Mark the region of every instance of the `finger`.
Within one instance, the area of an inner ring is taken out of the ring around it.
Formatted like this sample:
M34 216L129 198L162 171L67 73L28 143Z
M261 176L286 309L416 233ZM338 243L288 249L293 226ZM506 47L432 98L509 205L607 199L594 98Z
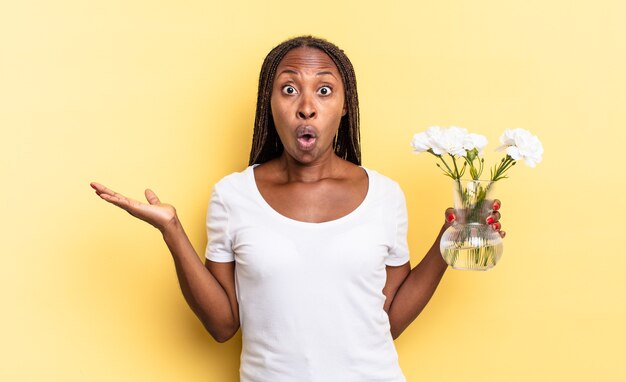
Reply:
M504 231L499 231L499 233L501 237L501 238L505 238L506 234L506 232Z
M448 223L452 223L456 218L455 214L454 213L454 209L452 208L447 208L445 212L445 216L447 224Z
M153 205L160 204L160 201L156 194L151 190L150 189L146 189L145 192L145 196L149 203L149 204Z
M498 199L494 199L492 207L493 212L494 211L498 211L501 207L501 201Z
M93 183L90 183L91 187L95 189L96 193L100 196L104 194L112 196L123 197L123 195L119 194L112 190L106 187L105 186L95 182L91 182Z
M102 199L123 209L130 212L129 210L140 203L123 195L112 190L96 182L93 182L89 185L96 190L96 194L102 198Z
M497 211L495 211L486 218L486 223L490 225L499 221L501 214Z
M105 186L96 182L91 182L90 185L96 192L98 194L105 193L107 189Z
M130 209L134 207L138 203L135 201L127 198L120 194L114 194L116 195L104 194L99 195L102 199L123 209L130 212Z

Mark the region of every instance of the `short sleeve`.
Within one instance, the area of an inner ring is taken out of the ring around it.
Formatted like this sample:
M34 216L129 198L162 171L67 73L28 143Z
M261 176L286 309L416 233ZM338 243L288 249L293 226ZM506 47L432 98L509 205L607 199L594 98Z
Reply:
M214 187L212 192L208 208L206 223L208 240L205 256L209 260L217 262L230 262L234 261L234 254L232 250L232 243L229 231L229 213L226 205Z
M398 266L403 265L410 260L407 238L408 224L408 216L405 198L404 194L400 187L396 183L396 192L392 193L394 199L390 202L391 210L395 214L394 218L396 226L395 245L390 249L389 254L385 262L386 265L391 266Z

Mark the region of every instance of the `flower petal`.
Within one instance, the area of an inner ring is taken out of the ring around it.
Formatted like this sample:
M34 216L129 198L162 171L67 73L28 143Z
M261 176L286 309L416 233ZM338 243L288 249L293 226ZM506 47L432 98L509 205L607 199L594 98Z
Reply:
M425 132L415 134L412 141L412 146L414 150L415 153L419 153L427 151L430 149L429 140L428 142L428 137Z
M498 148L499 149L506 147L507 153L509 155L515 160L524 159L527 165L531 167L535 167L537 163L541 162L543 151L543 147L540 140L525 129L518 128L514 129L506 129L500 140L503 145Z

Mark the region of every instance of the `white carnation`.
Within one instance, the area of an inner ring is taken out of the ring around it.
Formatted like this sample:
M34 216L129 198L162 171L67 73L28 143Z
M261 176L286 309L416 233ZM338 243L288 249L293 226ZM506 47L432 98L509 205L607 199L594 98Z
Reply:
M464 146L468 134L466 129L453 126L446 129L436 126L430 128L426 131L432 151L438 155L448 154L456 156L466 156L467 152Z
M466 136L464 143L464 148L469 151L475 149L478 151L478 155L482 155L482 151L486 146L488 142L487 138L485 136L471 133Z
M507 129L500 138L501 146L496 149L501 150L506 149L506 153L515 160L523 159L527 165L534 168L542 160L543 146L538 138L525 129L518 128L516 129Z
M412 143L411 143L415 153L419 153L428 151L431 148L427 134L424 132L420 133L416 133L413 137Z
M437 126L432 126L424 132L418 133L413 136L412 145L414 152L419 153L431 150L434 154L439 155L448 154L461 157L466 156L468 152L476 148L480 156L487 143L486 137L478 134L469 134L466 129L454 126L444 128Z

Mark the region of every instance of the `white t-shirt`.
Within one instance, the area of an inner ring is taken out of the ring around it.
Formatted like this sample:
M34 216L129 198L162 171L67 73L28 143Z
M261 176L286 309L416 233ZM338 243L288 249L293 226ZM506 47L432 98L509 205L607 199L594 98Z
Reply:
M406 381L400 369L387 315L383 308L385 297L382 292L386 279L386 265L397 266L405 264L409 259L407 240L407 215L404 196L398 184L376 172L364 168L369 178L368 192L364 200L354 211L336 220L320 223L301 222L279 214L262 197L255 183L253 165L239 173L234 173L220 180L213 189L207 217L208 243L205 257L216 262L236 262L235 274L243 343L241 358L240 377L242 382L398 382Z

